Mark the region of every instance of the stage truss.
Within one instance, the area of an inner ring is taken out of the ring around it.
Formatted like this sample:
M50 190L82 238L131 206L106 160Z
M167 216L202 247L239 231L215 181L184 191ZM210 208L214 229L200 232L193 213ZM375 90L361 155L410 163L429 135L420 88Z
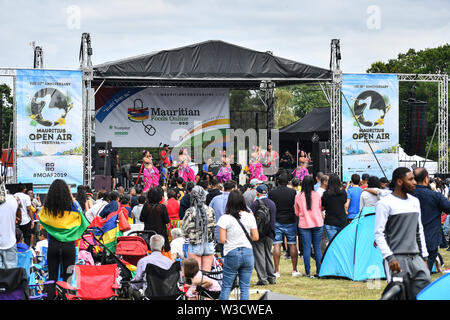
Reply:
M449 110L448 105L448 84L449 78L447 74L396 74L399 82L438 82L438 145L438 172L442 174L449 173L449 158L448 149L449 137L448 114ZM342 177L342 151L341 147L342 135L342 96L341 92L342 86L342 72L337 68L333 68L333 79L332 83L326 83L321 85L323 91L330 105L331 120L330 141L331 165L331 172L335 173Z

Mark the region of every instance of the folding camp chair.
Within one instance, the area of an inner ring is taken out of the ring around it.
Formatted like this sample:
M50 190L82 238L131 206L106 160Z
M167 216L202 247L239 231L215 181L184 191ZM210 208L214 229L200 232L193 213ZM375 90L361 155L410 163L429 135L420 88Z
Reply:
M185 297L184 292L180 289L179 285L181 281L181 266L179 262L174 262L171 267L167 270L159 267L152 264L147 264L145 272L146 276L147 287L145 291L145 295L144 299L149 300L184 300Z
M118 293L116 292L120 289L119 276L119 271L116 264L112 264L108 265L75 265L74 272L74 278L72 283L59 281L56 283L56 287L59 299L78 300L107 300L117 299Z
M0 269L0 300L27 300L29 296L28 281L26 272L24 268L18 267L19 268L4 269Z

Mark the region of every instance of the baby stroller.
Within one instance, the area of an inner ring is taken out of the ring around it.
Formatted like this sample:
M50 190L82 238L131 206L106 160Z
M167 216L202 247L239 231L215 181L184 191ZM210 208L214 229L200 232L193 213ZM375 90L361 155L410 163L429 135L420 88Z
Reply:
M73 279L69 282L58 281L56 284L57 295L57 299L62 300L116 300L119 295L120 283L120 272L116 264L111 264L107 265L75 265Z
M134 231L130 233L126 236L121 236L117 238L117 243L116 250L115 254L117 255L126 262L136 267L139 260L147 255L150 249L149 245L145 239L138 234L149 235L148 238L157 232L150 230L143 230L141 231ZM132 234L137 234L136 236Z
M102 238L103 234L101 229L95 227L87 229L87 230L80 240L79 245L80 250L85 250L91 254L93 259L96 266L116 265L119 272L119 281L118 279L119 287L119 294L122 298L127 296L127 291L121 285L122 281L129 281L132 279L133 275L131 271L128 267L128 263L126 261L122 260L114 253L103 244ZM101 235L99 236L95 236L96 233Z

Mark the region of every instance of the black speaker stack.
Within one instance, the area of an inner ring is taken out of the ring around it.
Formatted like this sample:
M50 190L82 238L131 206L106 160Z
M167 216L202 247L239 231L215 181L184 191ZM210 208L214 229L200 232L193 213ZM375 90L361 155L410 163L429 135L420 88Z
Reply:
M313 142L312 154L311 154L313 166L314 176L317 172L321 172L327 174L331 173L330 170L331 166L330 141L319 141L314 143Z
M417 100L413 98L402 101L406 106L405 141L404 149L405 153L410 156L417 155L424 157L426 154L427 124L427 115L428 107L427 102Z

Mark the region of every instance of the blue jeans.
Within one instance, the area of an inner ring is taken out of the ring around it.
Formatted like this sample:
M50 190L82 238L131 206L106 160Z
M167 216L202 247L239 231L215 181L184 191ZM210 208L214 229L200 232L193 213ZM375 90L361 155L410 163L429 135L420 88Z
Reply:
M273 242L273 244L279 244L283 243L284 237L285 235L287 244L297 244L297 223L283 224L276 222L275 223L275 238Z
M305 268L306 275L310 275L310 265L311 245L313 245L315 257L316 267L316 273L319 274L320 270L322 256L321 251L321 242L323 227L317 227L313 228L309 228L307 229L299 228L300 234L303 244L303 257Z
M327 235L328 241L331 242L331 241L336 234L337 233L343 228L341 227L328 225L324 225Z
M236 276L239 276L239 283L241 300L249 300L249 293L250 281L254 265L254 261L253 250L249 248L241 247L229 252L224 258L222 288L219 300L228 300L231 292L233 283L234 283Z

